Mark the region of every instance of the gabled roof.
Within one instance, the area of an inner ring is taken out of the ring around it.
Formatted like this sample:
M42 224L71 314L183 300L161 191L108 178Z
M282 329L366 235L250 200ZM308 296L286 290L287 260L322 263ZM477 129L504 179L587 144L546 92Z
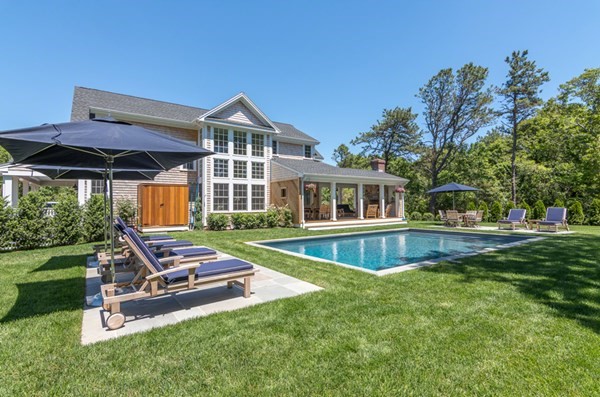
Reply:
M336 177L387 181L404 185L409 180L394 175L382 172L369 170L346 168L342 168L330 165L320 161L306 159L302 160L279 157L271 160L273 162L289 170L297 173L299 177L312 176Z
M205 113L197 118L196 121L201 122L205 121L210 118L218 118L214 116L216 116L221 112L231 106L239 102L240 102L256 116L264 125L272 128L276 133L280 132L278 127L251 101L246 94L242 92L210 110Z
M72 112L71 120L82 120L88 117L89 108L91 107L124 112L134 114L160 118L192 124L196 119L206 114L210 110L202 108L189 106L122 94L106 91L83 87L75 87L73 99ZM310 142L315 144L320 142L319 141L299 130L289 123L272 122L280 132L279 137Z

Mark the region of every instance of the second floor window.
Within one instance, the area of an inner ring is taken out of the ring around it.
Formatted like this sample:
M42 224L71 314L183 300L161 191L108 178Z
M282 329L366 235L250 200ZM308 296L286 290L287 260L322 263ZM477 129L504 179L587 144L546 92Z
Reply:
M247 136L246 132L236 131L234 131L234 154L239 155L246 155L247 153Z
M264 163L260 162L252 162L252 178L255 179L264 179Z
M304 157L307 158L312 158L312 149L310 145L305 145L304 148Z
M252 156L257 157L263 157L264 155L264 139L263 135L259 134L254 134L253 132L252 137Z
M222 177L226 178L229 176L228 173L228 160L222 159L214 159L214 177Z
M217 153L228 153L228 130L221 128L214 128L214 151Z
M273 140L272 143L272 150L274 155L280 154L277 152L279 152L278 141Z
M235 161L233 162L234 174L234 178L247 178L247 162L243 161Z

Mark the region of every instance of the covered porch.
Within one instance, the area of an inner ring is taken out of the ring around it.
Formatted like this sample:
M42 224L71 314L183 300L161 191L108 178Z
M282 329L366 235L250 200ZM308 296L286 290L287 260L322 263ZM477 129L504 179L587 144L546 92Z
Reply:
M408 180L379 171L339 168L320 162L301 160L278 159L273 161L275 170L280 164L288 171L295 171L295 178L273 182L271 191L273 203L277 205L288 205L294 214L294 223L303 228L324 228L335 225L366 225L396 223L406 222L404 204L404 186ZM289 196L288 192L292 192L297 200Z

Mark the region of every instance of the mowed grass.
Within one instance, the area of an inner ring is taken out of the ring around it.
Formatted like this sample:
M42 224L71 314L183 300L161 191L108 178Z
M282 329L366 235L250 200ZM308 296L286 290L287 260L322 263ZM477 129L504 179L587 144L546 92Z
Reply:
M91 245L83 245L0 254L0 395L245 395L420 395L583 395L600 395L600 228L579 227L574 235L551 236L542 241L423 269L380 277L337 266L302 259L246 245L245 241L308 235L307 231L291 229L181 233L176 236L207 245L323 287L324 291L223 313L88 346L79 345L84 294L84 264ZM420 227L429 227L428 223L415 223Z

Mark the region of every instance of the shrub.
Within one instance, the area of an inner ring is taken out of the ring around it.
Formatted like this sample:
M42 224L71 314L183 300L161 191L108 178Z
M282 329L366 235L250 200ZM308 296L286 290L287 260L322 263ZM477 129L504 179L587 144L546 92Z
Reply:
M58 199L58 202L54 208L55 212L55 215L53 219L54 239L55 244L62 245L69 245L77 243L81 237L81 210L76 195L74 191L70 191L61 193Z
M437 221L437 222L441 221L441 216L438 214L436 214L435 217L435 221Z
M519 208L522 209L526 210L526 218L530 219L529 218L533 219L533 216L531 207L530 207L524 200L519 203Z
M510 210L515 208L513 201L509 200L506 205L503 212L503 216L506 217L507 217Z
M489 219L489 209L487 203L484 202L480 203L480 204L478 209L484 211L482 220L486 223Z
M35 248L52 244L52 218L45 215L45 208L48 197L45 191L41 191L31 192L19 200L17 212L17 222L13 237L18 247L26 249Z
M469 201L466 207L466 210L471 211L476 210L477 208L474 201Z
M203 226L202 221L202 201L200 196L198 196L194 202L194 229L202 229Z
M274 228L278 226L279 226L279 221L280 217L278 209L276 207L270 206L272 207L269 207L266 213L266 227L270 228Z
M13 210L8 203L3 197L0 197L0 250L7 249L9 248L13 240L14 229L16 225L15 222L15 215Z
M502 218L502 206L500 202L499 201L495 201L492 205L490 210L489 221L494 222L496 222Z
M567 212L568 222L575 225L584 223L585 218L582 205L580 201L574 200L571 204Z
M217 231L224 230L228 227L229 223L229 218L226 214L212 213L207 216L207 225L209 230L213 230Z
M136 215L136 203L132 200L128 198L124 198L117 201L116 210L118 216L122 218L124 222L128 225L134 224Z
M433 221L434 219L434 215L431 213L427 212L422 214L422 220L425 221Z
M558 198L554 201L553 207L565 208L565 204L564 201Z
M409 219L413 221L418 221L422 220L422 214L419 212L416 211L411 213Z
M546 208L544 204L541 200L537 200L532 209L533 213L533 218L536 219L545 219L546 213Z
M293 226L293 215L291 210L287 205L282 207L278 207L279 217L279 223L281 227L288 228Z
M593 199L589 208L588 215L588 220L591 225L600 225L600 199L596 198L594 199ZM581 204L577 201L572 205L579 204L579 208L581 208Z
M258 228L266 228L267 226L267 213L263 212L255 214L256 226Z
M82 226L84 240L88 242L104 240L104 200L102 195L92 195L83 207Z

